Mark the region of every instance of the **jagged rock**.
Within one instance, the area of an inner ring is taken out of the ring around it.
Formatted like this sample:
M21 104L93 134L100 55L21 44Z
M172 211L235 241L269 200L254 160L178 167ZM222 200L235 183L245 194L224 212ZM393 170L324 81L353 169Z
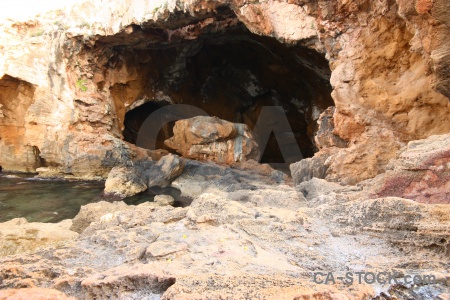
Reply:
M40 248L60 246L68 243L74 240L78 237L78 234L68 229L72 227L72 220L65 220L55 224L51 223L30 223L24 218L17 218L0 224L0 256L12 255L17 254L35 251Z
M94 221L100 221L101 217L115 212L125 210L129 207L123 202L119 201L110 203L111 202L101 201L96 203L92 203L82 206L79 213L75 217L72 222L70 229L73 231L80 233L86 228Z
M316 145L319 149L333 147L337 147L344 148L347 146L347 142L334 133L334 127L335 129L334 120L335 107L329 107L321 114L318 120L319 127L315 136L315 141Z
M107 194L111 194L119 196L124 198L132 196L140 193L146 191L148 187L146 183L143 178L141 178L139 173L137 173L135 167L114 167L110 172L107 179L106 179L104 192Z
M182 174L185 166L185 161L176 155L170 154L160 159L156 164L152 162L144 164L141 168L143 167L142 174L143 178L146 180L148 188L155 187L166 187L170 185L172 181Z
M313 157L304 159L298 162L294 163L289 166L292 176L295 185L305 181L311 180L313 178L326 178L327 173L329 166L329 158L338 150L334 148L330 148L323 151L319 152Z
M177 121L175 124L173 137L165 141L165 145L175 150L182 155L187 158L205 161L212 161L220 163L230 163L252 159L259 159L259 154L258 147L251 132L245 124L236 124L213 117L198 116L193 118Z
M361 262L370 267L352 267L350 271L395 270L404 274L415 274L420 263L421 274L435 274L437 283L433 285L407 286L403 292L415 295L425 288L432 298L447 293L448 235L450 223L448 205L427 205L399 198L366 199L355 191L336 189L326 195L330 201L314 207L306 206L304 197L295 203L293 196L297 191L291 187L266 186L266 194L261 190L250 192L247 199L244 193L217 191L203 194L195 199L191 207L179 208L168 206L158 207L142 204L111 213L91 223L74 242L64 247L44 249L32 254L0 258L0 288L17 288L22 286L43 285L61 290L79 299L100 298L141 299L146 296L165 299L218 297L225 295L260 297L265 294L268 298L317 297L346 297L350 299L363 299L376 297L377 286L366 284L348 286L322 285L312 282L313 270L331 269L336 276L349 272L349 266L360 266ZM356 200L347 201L346 192L359 196ZM386 285L386 293L394 293L394 285Z

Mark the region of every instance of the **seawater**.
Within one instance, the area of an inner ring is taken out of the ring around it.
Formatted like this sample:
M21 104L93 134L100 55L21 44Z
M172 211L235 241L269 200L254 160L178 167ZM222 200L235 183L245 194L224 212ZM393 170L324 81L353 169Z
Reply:
M38 178L33 174L16 174L0 173L0 222L4 222L15 218L24 217L30 222L48 222L55 223L65 219L72 219L77 215L83 205L100 201L122 201L117 197L104 196L103 192L104 186L104 181L88 181ZM161 188L151 189L144 193L123 200L126 204L135 205L154 200L154 196L160 194L168 194L175 198L175 206L180 207L188 206L192 201L191 199L181 196L181 192L174 188L170 187L168 188Z

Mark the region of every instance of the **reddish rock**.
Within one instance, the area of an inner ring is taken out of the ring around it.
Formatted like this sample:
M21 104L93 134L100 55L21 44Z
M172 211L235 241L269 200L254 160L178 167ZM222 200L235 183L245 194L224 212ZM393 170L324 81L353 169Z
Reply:
M438 204L450 204L450 134L438 136L432 136L427 139L411 142L405 148L401 150L396 159L390 163L392 169L374 179L372 197L378 197L395 196L413 200L423 203Z
M258 159L259 154L258 147L251 132L245 124L237 124L222 120L216 117L208 117L201 116L193 118L177 121L173 130L175 136L165 141L165 145L175 150L184 157L204 161L210 161L230 164L236 162L252 159Z

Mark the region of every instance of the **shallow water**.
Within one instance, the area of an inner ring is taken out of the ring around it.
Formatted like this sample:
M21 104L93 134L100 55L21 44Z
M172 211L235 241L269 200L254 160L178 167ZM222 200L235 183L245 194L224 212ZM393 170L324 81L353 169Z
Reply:
M116 201L121 199L103 195L104 181L87 181L65 180L45 179L35 178L33 174L12 174L0 173L0 222L4 222L15 218L24 217L30 222L58 222L65 219L73 219L79 211L81 206L90 203L101 201ZM149 191L125 200L126 204L135 205L148 201L153 201L155 194L171 194L177 201L175 206L184 206L190 204L184 202L187 200L179 196L179 191L172 188Z

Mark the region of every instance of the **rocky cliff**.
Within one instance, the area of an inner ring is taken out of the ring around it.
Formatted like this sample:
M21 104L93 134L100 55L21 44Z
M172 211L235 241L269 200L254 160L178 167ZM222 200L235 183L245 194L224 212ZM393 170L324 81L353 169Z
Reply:
M6 170L34 171L82 177L105 176L112 167L134 160L137 131L147 117L159 107L182 103L199 107L210 115L254 127L262 107L269 105L283 106L303 155L327 162L322 178L352 184L384 172L388 161L409 141L450 131L449 32L449 15L448 2L444 0L390 1L213 1L169 1L86 1L66 10L58 10L26 22L5 21L0 31L0 163ZM336 106L321 130L331 136L332 143L315 140L319 116L328 106ZM272 137L263 159L270 163L278 158L276 140ZM157 146L164 147L164 141L170 137L173 125L168 124L159 134Z

